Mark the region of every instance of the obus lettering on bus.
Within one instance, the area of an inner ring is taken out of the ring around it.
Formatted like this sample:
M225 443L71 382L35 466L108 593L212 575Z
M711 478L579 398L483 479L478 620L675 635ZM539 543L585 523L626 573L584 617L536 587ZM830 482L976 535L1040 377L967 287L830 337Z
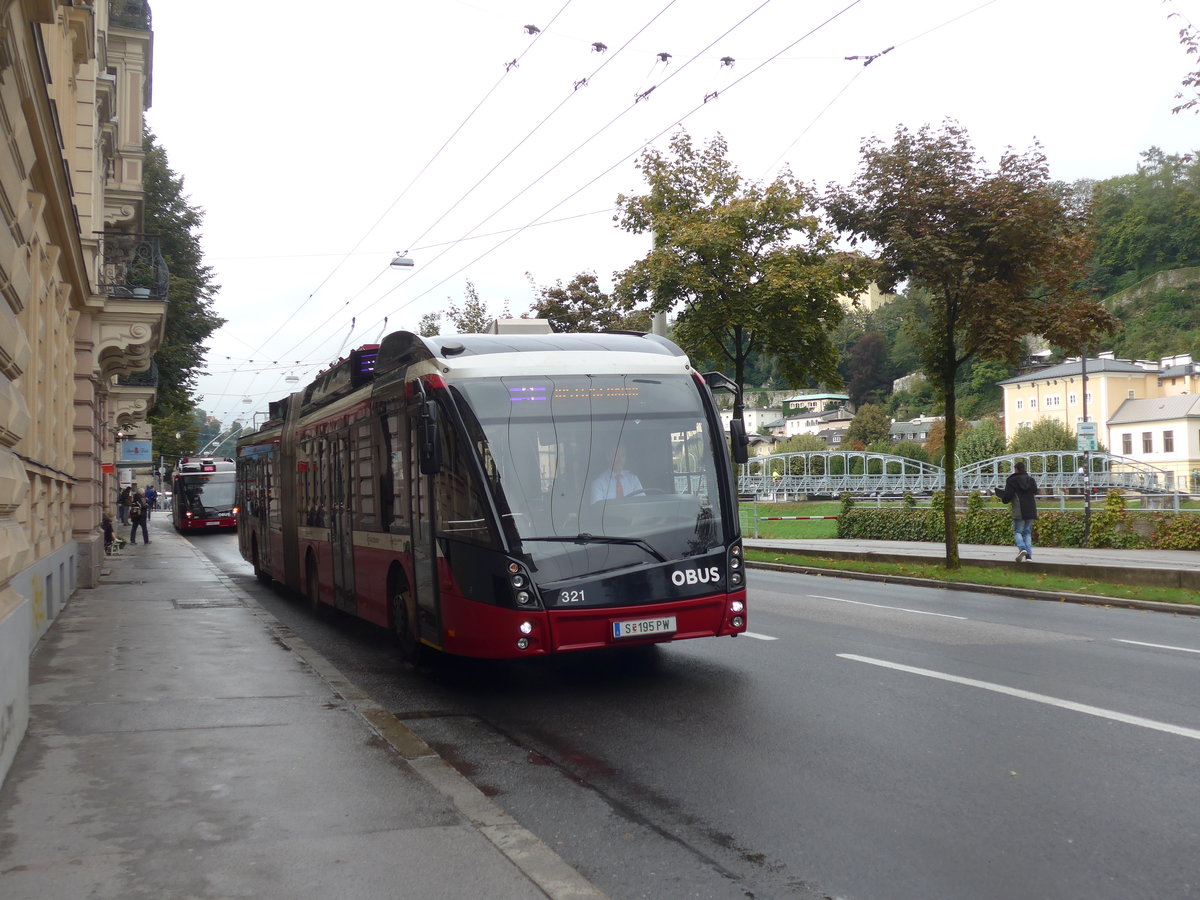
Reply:
M677 586L681 586L685 584L694 585L700 583L708 583L717 582L720 578L720 570L718 566L712 566L706 569L697 569L677 570L672 572L671 577L672 583Z

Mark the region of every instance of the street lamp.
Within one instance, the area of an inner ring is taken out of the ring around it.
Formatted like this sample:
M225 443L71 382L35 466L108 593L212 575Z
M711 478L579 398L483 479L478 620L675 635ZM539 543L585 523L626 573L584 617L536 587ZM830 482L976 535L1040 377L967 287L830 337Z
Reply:
M410 268L414 267L414 261L407 255L407 251L401 252L397 251L396 255L392 260L390 264L391 268Z

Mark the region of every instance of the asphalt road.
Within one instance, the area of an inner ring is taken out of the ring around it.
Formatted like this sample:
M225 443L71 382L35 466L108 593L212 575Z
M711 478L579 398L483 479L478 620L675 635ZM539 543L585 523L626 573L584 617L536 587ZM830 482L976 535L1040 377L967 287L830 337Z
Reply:
M637 652L579 655L538 663L445 662L420 673L400 667L388 636L337 614L314 619L299 602L257 585L229 535L191 539L270 610L401 718L525 826L612 897L1065 898L1200 897L1200 619L752 570L749 636L692 642Z

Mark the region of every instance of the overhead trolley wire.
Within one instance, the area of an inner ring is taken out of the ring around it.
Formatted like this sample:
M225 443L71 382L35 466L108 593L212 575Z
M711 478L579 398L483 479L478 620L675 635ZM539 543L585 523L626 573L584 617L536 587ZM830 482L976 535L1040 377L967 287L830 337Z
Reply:
M834 96L809 122L797 136L762 173L761 177L765 177L815 125L825 114L846 92L874 61L884 55L918 40L936 31L975 13L998 1L996 0L987 0L979 5L920 33L888 47L883 51L863 56L850 56L842 57L843 60L864 60L862 65Z
M296 316L357 250L391 212L482 107L497 89L509 73L540 39L545 30L531 30L525 29L533 38L516 58L506 66L503 73L473 108L379 217L318 285L254 350L255 355L281 332L284 327ZM567 0L551 20L551 25L574 0ZM375 276L359 293L379 278L388 269L384 269Z
M450 243L448 247L432 259L430 262L435 262L460 243L469 238L474 230L485 224L501 212L548 175L558 168L578 152L610 128L617 122L636 107L640 99L644 99L645 94L644 92L637 95L635 101L611 119L604 125L583 141L549 168L544 171L485 218L476 223L464 236ZM671 79L680 74L690 65L697 60L703 57L704 52L705 53L769 4L772 0L764 0L755 9L745 15L737 22L717 37L711 41L681 66L665 78L657 87L667 84ZM466 267L472 265L489 254L512 238L523 232L525 230L536 225L537 221L528 223L511 233L509 237L494 246L483 254L458 269L425 291L393 310L394 312L404 308L444 284L451 278L462 272ZM615 52L614 56L618 54L623 50L659 17L664 13L673 5L676 0L671 0L655 17L650 20ZM360 316L383 300L391 294L400 289L410 279L405 280L394 286L379 297L367 306L357 311L356 315ZM627 156L601 174L601 177L609 172L627 158ZM577 191L550 209L555 209L567 200L576 195L580 191ZM528 134L517 146L524 142L529 136ZM548 211L537 218L540 219L547 215ZM561 107L561 103L555 108L554 113ZM536 127L540 128L546 119ZM583 187L586 187L595 181L594 180ZM471 190L479 186L477 183ZM752 74L756 69L746 75ZM599 72L599 68L595 71Z
M535 223L562 205L628 160L641 150L653 143L705 106L706 99L671 124L627 154L572 193L549 208L529 224ZM811 36L859 4L863 0L855 0L812 29L726 86L722 93L734 87L754 74L805 39ZM486 251L422 293L401 304L394 312L404 308L427 294L520 234L523 228L505 238Z
M465 200L489 177L527 141L551 119L577 92L577 87L561 101L536 125L521 138L513 147L430 225L418 236L413 241L418 242L423 238L452 211ZM604 59L591 73L583 79L584 83L590 81L647 29L673 6L679 1L670 0L666 4L614 52L610 55L606 55ZM471 232L491 219L513 201L536 183L535 180L501 207L486 218L475 225L465 236L450 243L447 248L437 255L429 262L434 262L469 236ZM323 322L315 328L313 332L320 332L351 304L370 284L370 283L357 292L343 304L341 308L335 311ZM405 284L412 277L411 275L387 291L363 309L358 311L355 315L361 315ZM288 355L307 339L302 339L282 355ZM542 175L547 174L568 158L570 154ZM756 12L772 0L764 0ZM526 225L521 227L519 232L530 226ZM378 276L371 283L377 280Z

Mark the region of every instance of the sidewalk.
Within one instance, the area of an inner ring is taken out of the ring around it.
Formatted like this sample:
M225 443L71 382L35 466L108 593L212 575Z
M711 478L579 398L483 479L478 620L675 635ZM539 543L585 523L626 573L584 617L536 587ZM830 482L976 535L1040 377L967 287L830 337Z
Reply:
M1034 546L1035 562L1089 568L1104 567L1165 569L1200 572L1200 552L1187 550L1135 550L1041 547ZM810 553L851 552L873 556L896 555L911 557L928 557L944 561L945 547L944 543L924 542L844 539L761 539L745 538L744 543L748 547L801 549ZM1016 546L959 544L960 559L964 561L1015 563Z
M1047 574L1072 576L1122 584L1179 587L1200 592L1200 552L1192 551L1099 549L1034 547L1034 561L1015 562L1016 548L1011 546L959 544L959 560L966 565L1003 568L1022 568ZM945 547L942 543L844 539L765 539L743 538L746 548L767 551L801 553L819 557L903 563L940 563L945 561ZM1182 613L1200 614L1200 607L1190 608L1173 604L1145 603L1146 608L1165 608ZM1011 592L1015 589L992 588L996 592ZM1099 599L1080 595L1077 599ZM1116 603L1110 597L1103 602ZM1023 596L1029 591L1015 591Z
M0 793L0 897L10 900L57 898L371 898L599 898L602 894L438 757L420 740L253 602L162 519L154 517L150 545L140 544L109 560L99 588L78 591L35 650L31 666L30 726Z

